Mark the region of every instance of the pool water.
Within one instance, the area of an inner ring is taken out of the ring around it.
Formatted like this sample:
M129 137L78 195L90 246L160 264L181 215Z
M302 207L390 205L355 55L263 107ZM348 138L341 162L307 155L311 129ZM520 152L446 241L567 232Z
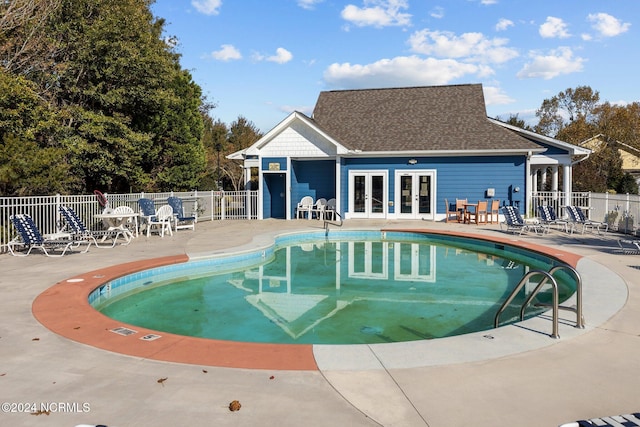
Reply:
M105 315L129 324L182 335L247 342L336 344L368 344L432 339L491 329L497 309L528 270L547 270L559 262L521 250L510 250L501 245L456 238L399 234L398 238L374 239L365 238L336 240L321 239L296 241L277 245L271 256L265 256L259 264L239 267L232 264L218 268L196 267L190 272L166 280L160 275L151 279L140 279L140 284L114 297L94 298L93 305ZM520 307L527 294L537 283L528 285L501 316L501 324L517 321ZM558 280L561 302L576 291L570 280ZM550 302L550 292L542 291L536 301ZM527 310L528 318L545 310L530 306Z

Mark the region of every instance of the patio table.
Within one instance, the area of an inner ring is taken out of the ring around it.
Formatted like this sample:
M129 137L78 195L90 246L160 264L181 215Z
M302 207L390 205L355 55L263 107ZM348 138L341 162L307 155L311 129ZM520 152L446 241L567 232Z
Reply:
M138 218L141 214L137 212L119 212L117 213L102 213L94 215L95 218L103 220L107 223L108 227L107 231L112 231L116 238L121 235L127 240L127 244L131 239L138 236ZM135 236L126 225L127 222L133 218L134 224ZM104 241L109 235L105 235L102 240Z

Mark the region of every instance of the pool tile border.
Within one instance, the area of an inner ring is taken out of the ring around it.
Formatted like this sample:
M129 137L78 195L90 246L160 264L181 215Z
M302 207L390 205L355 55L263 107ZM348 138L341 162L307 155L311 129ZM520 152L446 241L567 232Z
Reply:
M74 341L105 350L134 357L170 362L209 366L236 368L281 370L319 370L313 350L324 347L302 344L270 344L237 342L181 336L125 324L103 315L94 309L89 303L89 295L98 287L117 278L152 268L185 263L190 260L186 254L125 263L87 272L57 283L37 296L32 305L32 311L35 318L52 332ZM381 232L401 232L446 235L457 237L466 237L523 248L553 257L575 267L581 256L565 251L517 239L429 229L382 229ZM134 330L134 334L124 335L116 334L111 330L122 327ZM140 339L152 335L160 335L159 339Z

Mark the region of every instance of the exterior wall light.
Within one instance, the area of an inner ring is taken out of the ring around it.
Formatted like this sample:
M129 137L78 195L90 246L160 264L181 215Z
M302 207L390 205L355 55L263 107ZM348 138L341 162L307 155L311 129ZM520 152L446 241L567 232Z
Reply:
M418 163L417 159L411 159L407 162L409 163L407 164L414 165Z

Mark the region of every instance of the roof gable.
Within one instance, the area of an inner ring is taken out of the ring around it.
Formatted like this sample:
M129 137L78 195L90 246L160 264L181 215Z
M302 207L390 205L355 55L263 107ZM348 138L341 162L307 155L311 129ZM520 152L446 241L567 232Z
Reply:
M243 155L276 155L280 156L287 155L291 157L326 157L344 153L348 150L318 128L316 124L301 112L293 112L286 118L251 146L244 150Z
M321 92L313 113L313 121L323 130L349 149L365 152L398 151L522 150L540 150L539 145L492 123L487 118L481 84L333 91Z

